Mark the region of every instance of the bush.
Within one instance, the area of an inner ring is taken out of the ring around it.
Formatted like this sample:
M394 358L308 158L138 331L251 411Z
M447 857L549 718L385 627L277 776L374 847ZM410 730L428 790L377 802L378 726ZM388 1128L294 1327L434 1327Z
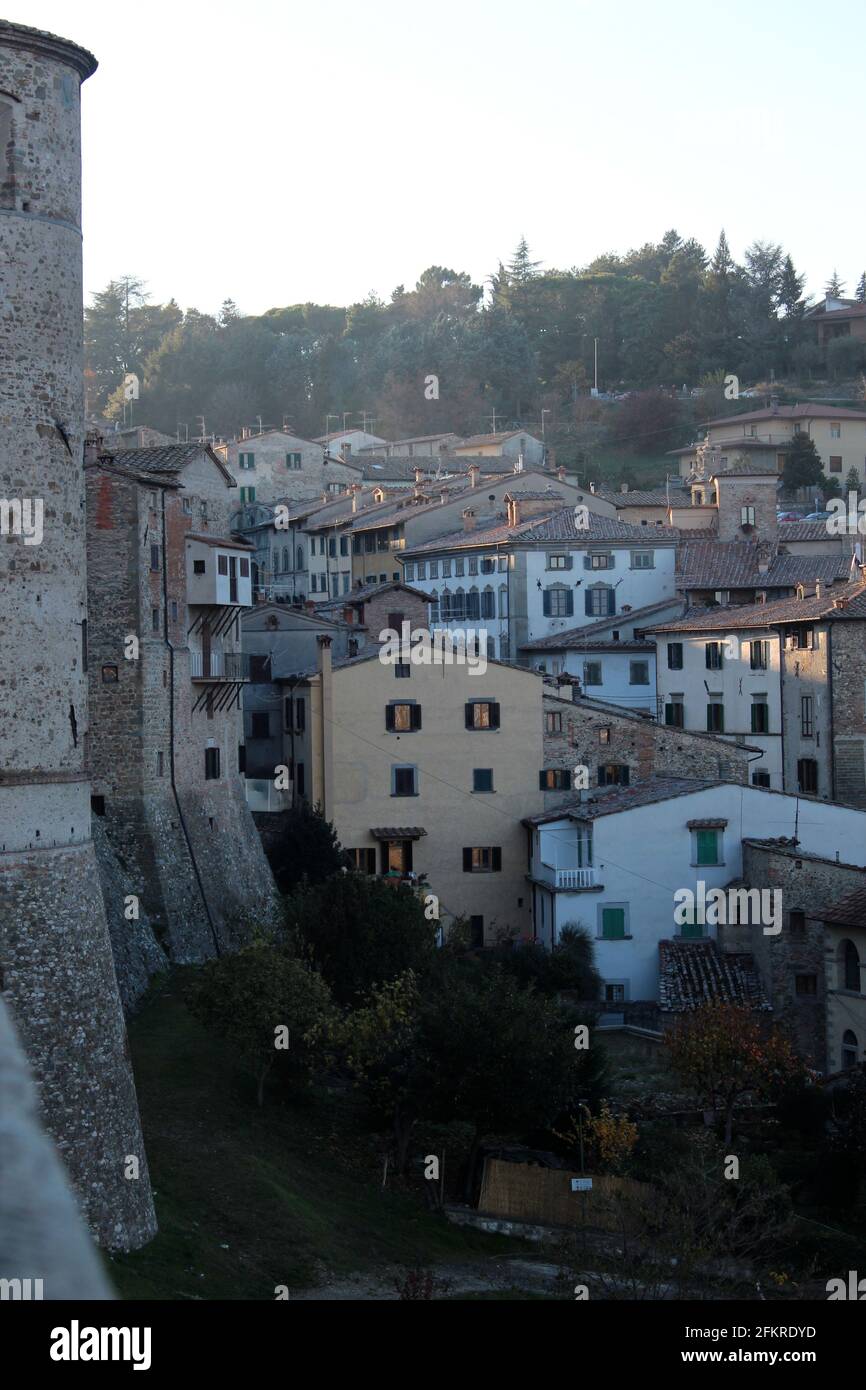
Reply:
M281 816L281 837L270 847L269 860L279 892L289 894L303 883L317 884L340 871L345 861L334 827L318 810L304 803Z

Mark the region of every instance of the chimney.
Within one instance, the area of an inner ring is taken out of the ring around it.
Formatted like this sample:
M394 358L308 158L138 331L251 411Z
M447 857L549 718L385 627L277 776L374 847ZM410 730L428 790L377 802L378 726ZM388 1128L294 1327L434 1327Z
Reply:
M823 585L820 579L816 581L815 590L815 598L820 600L824 597L823 590Z
M480 468L478 464L474 463L469 465L468 471L469 483L470 487L474 488L477 487L480 475Z
M475 529L476 521L476 514L473 508L467 508L462 511L463 525L464 532L470 532Z
M556 470L557 477L560 482L566 482L566 470L564 466L560 465Z
M522 521L520 500L510 496L506 497L507 513L507 523L509 527L517 526Z
M801 583L796 586L796 599L799 601L804 601L806 596L805 591L805 586Z
M333 702L331 636L319 634L316 639L319 648L318 667L320 675L319 706L315 732L315 744L312 750L313 756L313 796L318 790L321 803L322 814L326 816L331 812L333 801Z
M628 493L629 489L628 482L620 484L620 493L624 494Z
M341 456L343 460L348 462L350 460L352 452L352 445L347 442L342 442L340 450Z
M102 435L97 431L89 431L85 438L83 460L85 466L96 464L104 451L104 441Z
M418 485L422 484L424 480L424 469L416 465L414 472L414 480L417 486Z

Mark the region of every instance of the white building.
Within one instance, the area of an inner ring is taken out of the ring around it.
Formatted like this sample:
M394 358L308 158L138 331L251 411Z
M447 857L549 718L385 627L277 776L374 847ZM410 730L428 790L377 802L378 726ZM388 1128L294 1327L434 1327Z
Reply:
M661 940L717 938L717 929L697 911L693 925L677 926L674 915L679 891L725 887L743 876L743 839L773 836L792 837L802 850L857 866L866 866L866 813L828 803L803 801L799 797L725 782L679 778L657 778L632 787L602 791L526 821L531 833L530 883L535 940L549 947L557 942L565 925L583 925L595 939L597 963L606 1002L657 999Z
M388 441L363 429L347 429L316 438L313 442L321 446L331 459L350 459L351 455L364 450L377 450L388 446Z
M552 509L549 493L513 489L505 495L508 512L505 523L488 524L481 504L464 509L464 530L404 551L403 578L431 595L431 625L457 632L481 626L486 632L489 654L529 663L521 649L526 643L629 612L675 596L675 534L644 530L590 511L579 518L574 507Z

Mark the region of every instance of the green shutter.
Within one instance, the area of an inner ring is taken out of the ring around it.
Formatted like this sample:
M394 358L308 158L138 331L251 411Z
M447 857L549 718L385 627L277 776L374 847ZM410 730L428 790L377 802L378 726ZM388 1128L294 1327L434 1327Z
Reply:
M621 939L625 937L625 908L602 908L602 937L606 939Z
M719 861L718 856L717 831L713 830L700 830L696 832L697 865L716 865Z

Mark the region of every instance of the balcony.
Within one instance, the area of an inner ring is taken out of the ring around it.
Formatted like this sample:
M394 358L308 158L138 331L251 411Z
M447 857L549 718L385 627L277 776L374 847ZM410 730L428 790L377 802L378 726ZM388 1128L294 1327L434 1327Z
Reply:
M245 682L250 680L248 654L237 652L226 653L218 650L208 652L190 651L190 674L193 681L204 681L209 683L232 682Z
M589 889L600 886L597 882L595 869L592 867L584 868L556 869L554 885L556 889L572 890Z

